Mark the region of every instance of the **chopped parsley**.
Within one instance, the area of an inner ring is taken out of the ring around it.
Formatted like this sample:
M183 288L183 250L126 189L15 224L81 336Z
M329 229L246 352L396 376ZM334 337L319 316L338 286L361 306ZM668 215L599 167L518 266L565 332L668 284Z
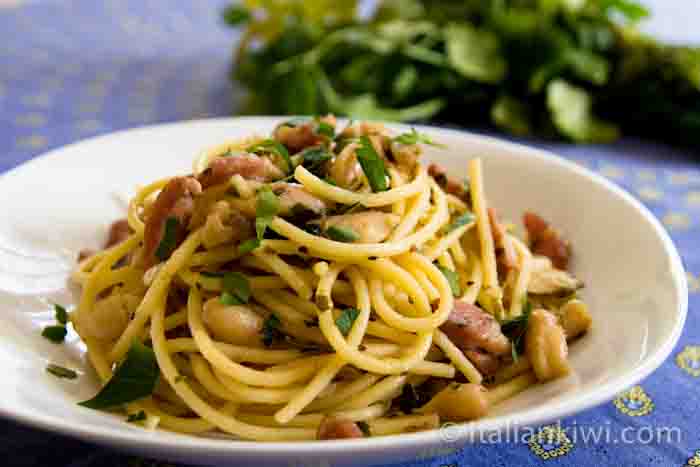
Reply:
M139 412L131 414L129 414L126 421L130 423L133 423L146 420L147 419L147 415L144 410L140 410Z
M279 328L281 327L281 322L277 316L273 313L274 314L270 314L263 324L262 334L262 338L263 344L268 348L273 342L282 338L282 334Z
M461 295L461 289L459 281L459 274L452 270L441 265L435 265L440 270L447 280L449 284L453 294L456 297Z
M335 323L339 330L344 336L348 335L355 321L361 312L355 308L345 308L341 313L335 321Z
M266 230L271 223L274 217L279 211L279 200L275 194L272 191L269 186L265 186L258 191L256 205L256 228L257 240L261 241L262 240Z
M240 305L248 302L250 298L251 292L249 281L244 275L239 272L226 272L222 277L222 293L220 299L221 302L226 305Z
M176 245L177 239L177 232L180 224L177 218L173 217L168 217L165 224L163 236L155 252L155 256L161 261L165 261L170 256Z
M126 403L135 401L151 395L155 388L160 372L154 351L137 340L135 340L131 346L124 360L117 368L112 377L94 398L78 403L82 406L94 409L102 409L114 407Z
M76 379L78 375L76 371L54 364L48 364L46 368L47 372L59 378L72 379Z
M380 157L375 150L371 142L367 136L361 136L360 141L360 146L356 151L356 156L371 187L374 192L386 191L388 187L386 179L386 172L383 160Z
M443 148L446 146L434 141L427 135L416 131L413 127L410 132L401 134L394 138L394 142L395 141L401 144L407 145L411 145L420 143Z
M331 226L326 229L325 233L327 237L333 240L341 242L351 243L356 241L361 237L352 229L347 227Z
M450 232L454 230L470 223L474 222L475 218L474 214L470 212L466 212L458 217L447 227L447 232Z
M65 325L51 325L43 328L41 335L52 342L58 344L63 342L67 334L67 330Z
M366 421L358 421L356 423L358 427L361 430L365 437L370 437L371 435L370 427Z
M526 300L523 307L522 314L512 320L506 321L501 324L501 332L508 337L511 342L511 354L514 362L517 362L519 355L524 353L524 342L523 338L527 329L532 307L530 302Z
M284 161L287 166L287 172L291 172L293 168L293 165L288 151L284 145L273 139L266 139L247 148L246 151L250 153L258 154L263 153L271 153L279 156Z
M252 238L254 239L249 239L245 241L238 245L238 250L239 254L244 255L254 250L260 246L261 242L258 238Z
M318 121L316 127L316 134L324 136L332 140L335 136L335 128L331 125L327 123L322 121Z
M304 149L299 155L302 166L315 175L319 176L323 175L318 170L322 168L324 163L332 159L333 156L325 147L315 146Z
M58 304L54 304L55 316L56 321L60 324L65 325L67 324L68 320L68 315L66 309L62 306Z

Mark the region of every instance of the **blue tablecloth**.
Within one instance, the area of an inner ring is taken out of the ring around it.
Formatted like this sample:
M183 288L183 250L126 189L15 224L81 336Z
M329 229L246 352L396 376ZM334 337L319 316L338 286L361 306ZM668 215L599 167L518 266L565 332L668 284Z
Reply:
M0 0L0 171L4 171L49 149L97 134L147 123L235 114L237 95L227 77L235 33L222 25L218 15L225 1L106 0L40 1ZM542 427L527 441L505 445L477 445L441 457L417 460L404 466L597 465L637 466L642 465L676 466L700 465L700 432L696 416L700 407L700 325L695 320L700 307L700 252L696 251L700 230L700 165L695 154L659 145L629 140L612 146L578 147L560 144L536 143L598 171L639 197L665 224L680 249L690 285L690 312L685 331L670 359L648 379L603 406L561 421L559 426ZM0 455L5 466L51 465L73 467L171 465L139 459L2 420ZM597 441L562 436L546 437L573 427L606 427L611 437ZM678 439L649 441L657 427L677 429ZM623 443L623 429L633 427L635 442Z

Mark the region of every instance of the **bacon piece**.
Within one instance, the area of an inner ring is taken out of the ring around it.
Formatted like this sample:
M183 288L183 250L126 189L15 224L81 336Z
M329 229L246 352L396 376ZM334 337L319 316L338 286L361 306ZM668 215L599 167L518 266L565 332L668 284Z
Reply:
M502 359L497 356L477 350L468 350L464 352L467 357L474 365L478 369L480 373L487 376L495 374L501 367L503 362Z
M460 301L455 301L454 307L445 323L441 326L441 330L445 333L452 342L464 351L480 349L497 356L510 354L511 344L509 340L501 331L500 326L493 316L473 305Z
M188 218L191 214L194 206L193 196L201 193L202 187L196 179L190 176L185 177L176 177L170 180L161 191L153 204L145 221L142 261L142 266L147 269L154 265L157 261L155 253L164 235L166 222L169 217L177 218L179 225L178 237L182 234Z
M523 217L523 222L528 233L531 249L534 254L548 257L556 269L567 270L570 257L570 246L569 242L561 238L561 234L549 225L546 221L536 214L530 212L526 212Z
M447 175L447 171L441 166L439 164L431 163L428 168L428 174L435 179L438 185L442 187L446 192L455 196L467 202L469 197L469 192L462 182L458 179Z
M215 158L205 170L197 176L197 179L203 189L229 181L232 176L239 173L243 178L264 182L268 182L280 178L284 176L283 172L275 165L269 159L250 154L242 154L234 156Z
M116 221L111 224L107 240L104 246L104 249L107 249L126 240L132 233L132 231L127 220L128 219L121 219Z
M512 269L517 266L517 257L512 242L507 238L506 228L499 222L497 213L494 208L488 208L488 214L495 244L499 275L503 277Z
M311 119L310 121L294 126L284 123L278 126L273 133L273 138L281 143L288 148L290 152L295 153L309 147L321 144L328 140L328 137L317 132L318 123ZM336 118L332 115L328 115L319 119L319 121L334 127L336 126Z
M317 439L322 440L356 438L361 438L365 436L357 424L349 420L343 418L332 416L326 416L322 420L318 430Z

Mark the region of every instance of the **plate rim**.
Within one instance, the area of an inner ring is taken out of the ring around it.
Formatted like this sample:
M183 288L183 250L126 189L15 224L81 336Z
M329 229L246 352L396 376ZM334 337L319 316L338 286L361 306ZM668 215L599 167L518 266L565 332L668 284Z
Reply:
M263 445L269 456L311 454L315 457L341 455L351 449L371 454L387 449L412 451L437 445L445 447L460 447L473 441L484 434L511 429L537 426L587 410L611 400L620 392L641 381L662 365L678 343L687 318L688 306L687 279L680 255L671 237L653 213L643 204L624 189L594 171L547 150L493 136L476 133L468 130L422 124L413 125L381 121L391 127L448 133L465 140L465 144L475 141L506 149L513 157L536 158L578 174L600 185L634 209L648 222L662 243L665 255L669 260L669 270L675 286L678 304L676 312L677 319L666 340L631 372L614 378L598 387L595 392L569 400L546 404L514 413L459 425L459 436L452 440L446 440L440 429L411 433L359 439L292 442L268 442L207 438L184 434L164 433L175 437L144 436L141 430L128 431L106 425L100 426L79 424L38 413L29 413L0 405L0 415L29 426L102 444L115 445L133 451L168 449L174 455L185 456L204 454L209 457L219 454L252 454ZM185 120L133 127L103 134L80 140L47 151L0 174L0 184L18 172L29 171L34 164L80 145L142 132L194 125L209 125L234 124L240 121L259 122L262 127L291 116L236 116Z

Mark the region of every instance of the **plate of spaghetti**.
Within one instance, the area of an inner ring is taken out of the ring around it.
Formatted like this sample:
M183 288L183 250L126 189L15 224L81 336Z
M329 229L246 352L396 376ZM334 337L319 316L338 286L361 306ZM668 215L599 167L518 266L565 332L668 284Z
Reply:
M197 463L236 459L271 465L326 465L380 462L432 455L479 440L482 435L550 421L603 402L650 373L667 357L682 330L687 304L685 277L675 248L655 218L628 194L582 167L537 150L451 130L335 119L327 117L218 119L149 127L100 137L60 149L13 170L0 179L0 194L8 206L0 232L5 265L0 275L7 332L0 347L0 359L8 369L0 409L3 414L37 426L136 451Z

